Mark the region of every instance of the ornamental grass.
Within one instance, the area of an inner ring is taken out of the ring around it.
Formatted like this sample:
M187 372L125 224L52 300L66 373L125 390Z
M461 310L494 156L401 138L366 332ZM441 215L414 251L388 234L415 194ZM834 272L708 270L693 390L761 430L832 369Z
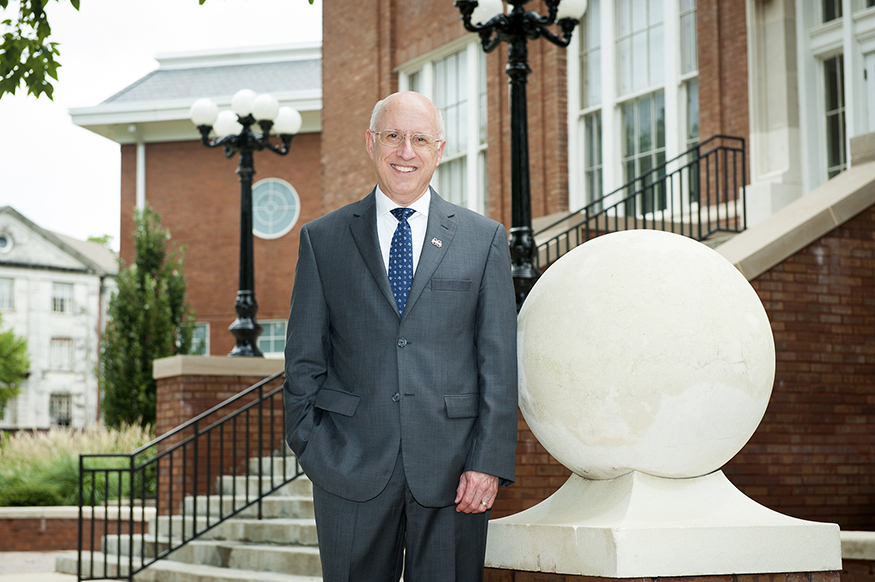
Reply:
M120 429L97 427L82 429L53 428L48 431L22 431L0 437L0 506L78 505L79 496L79 453L129 453L154 439L154 429L137 426L127 426ZM130 477L119 479L119 472L99 473L93 476L86 474L83 495L86 505L102 503L106 499L116 499L127 495L130 484ZM137 473L135 487L139 497L145 489L147 495L154 491L154 470ZM115 468L128 466L127 458L89 459L87 467ZM155 453L138 455L137 462L143 462Z

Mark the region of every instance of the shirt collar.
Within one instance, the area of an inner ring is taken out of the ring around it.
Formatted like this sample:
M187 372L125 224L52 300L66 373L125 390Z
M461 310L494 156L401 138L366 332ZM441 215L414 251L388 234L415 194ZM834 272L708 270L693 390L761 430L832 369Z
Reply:
M400 206L382 192L378 185L376 188L376 213L378 217L390 213L392 209ZM427 218L430 204L431 192L430 186L425 193L408 207L412 209L417 213L422 215Z

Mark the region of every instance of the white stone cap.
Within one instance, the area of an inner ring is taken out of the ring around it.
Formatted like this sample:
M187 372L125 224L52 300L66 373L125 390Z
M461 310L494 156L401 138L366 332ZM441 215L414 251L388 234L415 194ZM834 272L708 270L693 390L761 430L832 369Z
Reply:
M179 376L251 376L266 377L284 369L284 359L216 356L179 355L153 360L153 375L155 379Z
M841 570L841 545L838 525L812 522L782 515L752 501L733 486L720 470L703 477L688 479L667 479L636 472L609 480L590 480L574 475L551 497L534 507L514 515L490 522L486 561L486 567L616 578L660 577L827 571Z
M44 507L0 507L0 520L9 519L79 519L79 508L75 506L46 506ZM126 520L131 516L131 508L127 506L112 506L106 507L101 506L93 508L93 519ZM133 507L133 521L148 521L156 516L156 509L152 507ZM92 519L92 507L83 507L83 518Z
M855 560L871 560L875 561L875 532L865 531L841 531L842 559Z

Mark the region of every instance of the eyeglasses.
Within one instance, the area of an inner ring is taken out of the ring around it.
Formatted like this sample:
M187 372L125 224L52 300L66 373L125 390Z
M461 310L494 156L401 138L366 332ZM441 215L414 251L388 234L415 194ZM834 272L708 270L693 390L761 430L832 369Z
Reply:
M373 132L384 146L391 147L398 147L403 144L406 136L409 136L411 145L414 149L421 150L434 150L441 140L431 135L418 133L406 134L397 130L390 129L379 132Z

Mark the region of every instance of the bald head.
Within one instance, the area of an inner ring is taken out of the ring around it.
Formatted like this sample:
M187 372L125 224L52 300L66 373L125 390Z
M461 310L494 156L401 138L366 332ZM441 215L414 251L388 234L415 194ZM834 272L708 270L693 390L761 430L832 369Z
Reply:
M382 119L387 110L401 108L413 111L419 111L429 116L433 116L439 133L435 136L441 141L445 141L445 131L443 115L441 111L430 100L419 93L412 91L406 91L393 94L376 103L371 116L369 128L373 132L378 131Z

